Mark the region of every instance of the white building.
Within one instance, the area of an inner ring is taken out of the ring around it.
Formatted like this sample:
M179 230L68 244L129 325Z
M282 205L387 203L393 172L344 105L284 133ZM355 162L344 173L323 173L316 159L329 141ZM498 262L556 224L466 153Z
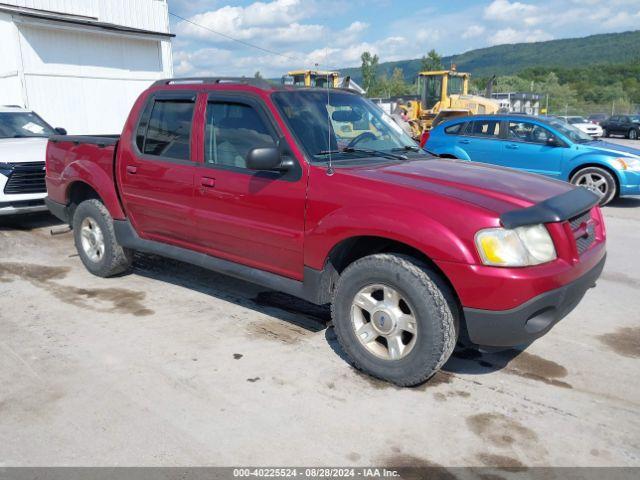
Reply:
M0 0L0 105L18 105L35 111L53 126L66 128L72 134L104 134L119 133L135 99L153 80L173 76L167 0Z

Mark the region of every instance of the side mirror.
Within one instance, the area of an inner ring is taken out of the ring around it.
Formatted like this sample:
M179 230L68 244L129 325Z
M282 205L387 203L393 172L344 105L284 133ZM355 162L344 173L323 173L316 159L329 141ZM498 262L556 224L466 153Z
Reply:
M60 127L56 127L55 129L54 127L55 132L60 135L67 135L67 130L64 128Z
M287 159L283 160L281 154L279 147L262 147L260 148L254 148L249 151L246 157L246 168L254 170L285 171L290 169L293 165L293 160Z

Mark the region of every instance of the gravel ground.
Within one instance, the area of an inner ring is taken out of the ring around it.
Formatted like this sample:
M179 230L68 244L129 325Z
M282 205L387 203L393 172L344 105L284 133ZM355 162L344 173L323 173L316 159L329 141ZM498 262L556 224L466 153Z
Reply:
M134 273L110 280L93 277L82 267L69 233L52 237L48 230L58 222L45 214L0 222L0 466L103 465L152 465L157 466L230 465L529 466L640 466L640 384L636 382L640 353L640 255L640 199L622 199L605 208L609 239L609 259L597 287L589 291L579 307L544 337L525 349L478 355L473 351L459 350L432 381L416 389L399 389L359 374L342 358L324 309L239 281L180 263L149 256L138 256Z

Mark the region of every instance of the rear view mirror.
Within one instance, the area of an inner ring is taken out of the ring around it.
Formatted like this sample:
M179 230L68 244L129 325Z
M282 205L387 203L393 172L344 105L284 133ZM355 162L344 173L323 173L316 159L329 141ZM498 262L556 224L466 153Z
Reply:
M249 151L246 157L246 167L253 170L286 171L290 169L293 165L293 161L289 159L283 161L279 147L262 147L260 148L254 148Z
M333 121L340 122L348 122L353 123L358 121L362 119L362 115L354 110L337 110L332 113L331 117Z

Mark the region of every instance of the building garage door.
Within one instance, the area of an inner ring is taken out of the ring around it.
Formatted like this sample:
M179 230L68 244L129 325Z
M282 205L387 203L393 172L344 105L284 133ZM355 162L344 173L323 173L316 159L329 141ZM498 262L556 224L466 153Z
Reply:
M100 134L119 133L135 99L153 80L163 76L162 47L160 40L119 33L100 33L79 27L54 27L25 24L19 24L26 93L29 106L44 117L75 134L91 133Z

